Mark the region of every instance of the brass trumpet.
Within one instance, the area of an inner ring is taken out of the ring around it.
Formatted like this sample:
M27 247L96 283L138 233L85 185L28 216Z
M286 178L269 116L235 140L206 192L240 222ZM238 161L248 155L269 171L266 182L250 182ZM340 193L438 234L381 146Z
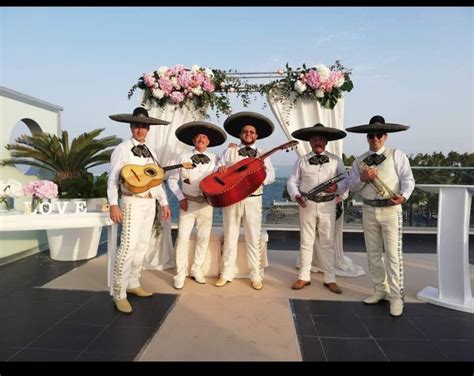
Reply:
M381 197L387 197L388 194L390 198L394 198L397 194L391 190L389 186L381 179L377 176L373 180L369 181L373 186L377 192ZM357 159L360 171L361 172L365 171L371 168L365 162L358 160Z

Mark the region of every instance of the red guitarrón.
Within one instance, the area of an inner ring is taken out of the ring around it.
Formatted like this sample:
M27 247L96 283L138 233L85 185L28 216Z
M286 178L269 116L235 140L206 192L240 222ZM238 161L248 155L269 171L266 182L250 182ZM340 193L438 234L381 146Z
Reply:
M276 151L292 147L298 144L298 141L290 141L275 148L259 157L248 157L227 168L225 173L216 172L208 176L201 181L200 186L210 205L214 207L225 207L236 203L246 198L258 189L265 179L266 173L263 160Z

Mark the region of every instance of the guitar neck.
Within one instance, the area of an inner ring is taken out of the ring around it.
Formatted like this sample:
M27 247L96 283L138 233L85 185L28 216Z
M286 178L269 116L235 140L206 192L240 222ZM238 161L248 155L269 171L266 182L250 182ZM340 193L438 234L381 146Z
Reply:
M271 150L261 155L259 158L262 161L269 156L279 150L283 150L289 147L295 146L295 145L299 143L296 141L291 141L274 148Z
M167 171L182 167L183 167L183 164L176 164L178 165L174 165L163 167L161 168L165 171Z

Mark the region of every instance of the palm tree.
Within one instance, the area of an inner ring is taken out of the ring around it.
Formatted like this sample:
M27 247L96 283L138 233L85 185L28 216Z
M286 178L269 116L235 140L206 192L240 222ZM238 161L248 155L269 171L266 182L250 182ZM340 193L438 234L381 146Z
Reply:
M72 140L70 145L69 140L68 132L63 130L60 138L53 134L47 133L41 133L30 135L22 135L15 140L15 143L6 145L5 148L11 152L11 158L0 161L2 166L20 164L46 169L54 174L54 180L58 185L60 193L66 193L72 181L86 174L88 169L109 162L111 154L113 150L108 148L116 146L123 140L114 136L110 136L101 138L97 138L104 130L104 128L100 128L82 134Z

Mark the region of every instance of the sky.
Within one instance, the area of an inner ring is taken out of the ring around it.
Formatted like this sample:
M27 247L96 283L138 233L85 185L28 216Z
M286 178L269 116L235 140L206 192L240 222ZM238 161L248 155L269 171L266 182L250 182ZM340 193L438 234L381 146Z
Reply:
M373 115L383 115L386 121L411 126L408 131L390 135L387 144L402 150L407 154L457 151L461 153L474 151L473 92L474 83L473 70L473 8L465 7L0 7L1 85L62 107L62 127L72 136L97 128L105 128L103 136L114 134L122 138L130 137L129 128L108 118L109 114L130 113L140 103L140 89L128 100L127 93L143 73L155 71L159 66L190 65L242 72L275 72L287 63L294 68L319 64L331 65L337 60L352 71L353 90L344 96L344 127L366 124ZM349 155L359 155L368 148L364 135L349 133L344 140L343 152ZM234 112L246 110L259 112L275 120L270 108L261 109L266 99L258 98L247 109L232 98ZM273 135L259 143L261 147L269 149L287 141L276 121L276 129ZM271 158L274 165L292 165L297 158L296 153L276 152ZM221 126L226 116L218 119L213 114L210 120ZM222 146L210 150L218 154L223 150Z

